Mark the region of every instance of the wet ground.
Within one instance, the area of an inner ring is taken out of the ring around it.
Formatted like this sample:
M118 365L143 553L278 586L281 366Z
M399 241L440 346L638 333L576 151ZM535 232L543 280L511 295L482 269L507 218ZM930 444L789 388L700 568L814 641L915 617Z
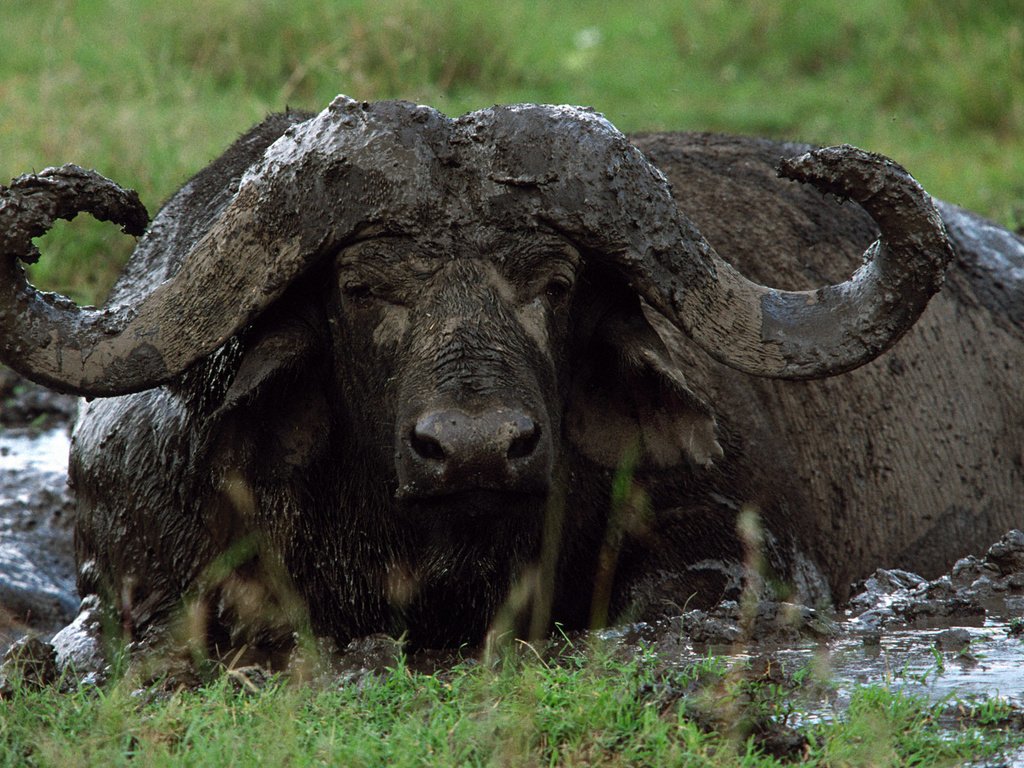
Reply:
M973 701L998 696L1024 708L1024 570L1024 532L1012 531L995 544L985 556L962 559L951 575L929 581L905 572L880 570L870 578L848 608L830 621L807 609L775 604L755 606L720 605L711 612L693 611L656 628L643 625L602 631L599 635L629 653L646 646L678 666L693 663L712 653L750 661L753 668L770 664L791 675L808 670L808 679L826 683L807 704L814 717L829 718L842 713L856 685L882 683L938 702L952 697ZM1015 565L1002 561L1006 571L996 572L995 563L1009 551Z
M639 624L570 637L575 645L595 643L624 657L655 653L666 677L713 654L723 654L753 680L772 680L798 697L800 716L787 719L787 727L767 735L782 740L780 750L795 749L789 727L799 720L839 718L857 685L881 683L938 701L982 702L995 696L1011 703L1024 730L1024 533L1012 530L985 552L966 556L942 577L929 581L907 571L879 570L864 582L844 611L825 614L803 607L775 602L722 603L711 611L691 611L657 625ZM77 611L72 544L73 508L65 485L70 425L76 401L27 384L0 368L0 655L14 642L32 633L44 639L71 620ZM399 647L389 638L370 636L331 653L334 662L318 671L340 681L357 681L395 664ZM411 668L440 671L462 659L461 655L434 652L406 660ZM538 652L557 655L562 640ZM951 725L966 709L951 705ZM45 647L28 655L46 656Z
M48 635L63 626L77 611L79 601L75 592L74 557L72 544L73 508L66 486L69 426L77 408L76 398L58 395L26 382L0 366L0 652L29 631Z

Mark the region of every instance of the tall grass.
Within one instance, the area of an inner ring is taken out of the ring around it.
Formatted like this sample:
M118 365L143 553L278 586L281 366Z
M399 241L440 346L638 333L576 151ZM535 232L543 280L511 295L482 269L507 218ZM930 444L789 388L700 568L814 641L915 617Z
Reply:
M503 101L579 102L597 107L622 129L720 130L828 143L849 142L889 154L908 166L931 192L1013 226L1024 224L1024 19L1019 0L913 0L899 4L881 0L653 0L642 5L581 0L553 4L532 0L297 0L180 0L4 0L0 19L0 179L68 160L91 166L136 189L152 209L263 114L289 105L319 110L339 91L363 99L404 98L427 103L453 114ZM75 224L73 233L52 235L36 279L79 298L100 299L131 247L107 227Z

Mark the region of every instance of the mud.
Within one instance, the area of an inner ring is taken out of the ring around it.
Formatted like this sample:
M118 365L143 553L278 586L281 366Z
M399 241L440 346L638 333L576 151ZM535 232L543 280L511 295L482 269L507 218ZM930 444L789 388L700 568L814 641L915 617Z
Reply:
M57 393L28 381L7 367L0 365L0 437L12 430L25 430L27 434L34 435L43 430L59 427L67 428L77 413L77 398ZM8 455L12 452L8 446Z
M1024 618L1024 533L1015 529L1005 535L982 556L967 556L955 563L950 573L930 581L905 571L880 569L862 583L861 588L849 603L849 612L857 629L868 633L892 627L925 628L955 624L982 625L986 620L997 619L1009 620Z
M73 541L73 506L66 485L69 426L77 408L77 399L54 393L25 381L7 369L0 368L0 651L5 650L9 644L30 633L49 636L73 618L79 603L75 590Z

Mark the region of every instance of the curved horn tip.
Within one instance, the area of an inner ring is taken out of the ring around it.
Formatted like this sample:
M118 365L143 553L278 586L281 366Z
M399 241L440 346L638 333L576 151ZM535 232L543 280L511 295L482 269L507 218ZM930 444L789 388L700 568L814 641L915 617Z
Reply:
M57 219L72 220L79 212L87 212L100 221L108 221L119 225L126 234L138 236L144 232L149 222L148 212L135 191L124 188L93 170L88 170L74 164L66 164L59 167L51 167L35 174L25 174L14 179L9 187L0 187L0 219L9 220L0 237L0 249L29 263L38 258L38 252L31 240L47 233Z
M921 189L919 184L904 167L886 156L846 144L816 149L796 157L780 159L777 170L779 176L803 183L809 183L824 192L861 202L869 199L897 181L910 185L917 191Z
M64 201L64 207L77 207L79 212L87 212L99 221L107 221L119 225L125 234L139 236L144 233L149 223L149 213L135 190L123 186L94 170L83 168L74 164L66 164L57 168L46 168L40 175L74 184L70 191L74 196Z

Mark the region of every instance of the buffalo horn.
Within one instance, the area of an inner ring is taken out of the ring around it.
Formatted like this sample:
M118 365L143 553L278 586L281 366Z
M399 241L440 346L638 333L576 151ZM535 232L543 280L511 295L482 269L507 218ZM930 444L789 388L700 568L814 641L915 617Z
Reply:
M97 174L59 169L17 180L10 188L0 188L0 221L8 235L0 241L0 360L34 380L61 391L88 396L111 396L143 390L170 380L213 351L252 320L315 261L364 226L402 222L418 204L431 173L432 152L422 147L433 126L443 121L435 111L405 105L370 105L339 96L322 114L287 131L244 176L238 192L213 225L191 248L177 273L132 304L103 308L80 307L64 296L39 292L28 283L17 260L34 261L31 238L45 233L55 218L70 218L83 209L119 223L127 221L135 234L145 225L145 212L136 198ZM414 118L419 131L394 132L395 110L406 119Z
M717 254L680 210L663 175L602 116L577 107L521 105L484 110L466 117L494 136L490 178L507 187L506 197L526 186L537 192L535 216L578 240L598 257L611 261L650 304L672 321L718 361L747 373L774 378L807 379L837 374L862 365L886 350L914 323L942 282L952 251L933 201L906 171L888 159L847 146L820 149L782 164L785 175L860 203L880 227L881 237L865 252L864 263L848 281L810 291L785 291L750 282Z
M847 147L818 150L784 165L786 175L859 202L879 225L882 235L865 253L865 264L846 282L812 291L783 291L749 282L718 255L680 211L664 176L602 116L578 107L523 105L490 108L451 121L432 109L401 102L360 103L339 95L321 114L286 131L244 175L236 195L184 258L176 274L131 304L98 309L79 307L66 298L38 292L28 284L16 259L33 260L31 237L44 233L53 220L87 210L138 232L146 218L140 203L109 181L93 175L70 186L58 182L76 172L58 170L0 190L0 223L8 233L0 242L0 358L29 377L65 392L103 396L139 391L173 379L249 323L311 265L363 231L419 232L426 229L479 227L481 221L516 226L550 226L616 267L644 298L721 362L750 374L783 378L814 378L838 373L868 362L895 342L915 321L940 285L952 252L931 199L903 169L884 158Z

